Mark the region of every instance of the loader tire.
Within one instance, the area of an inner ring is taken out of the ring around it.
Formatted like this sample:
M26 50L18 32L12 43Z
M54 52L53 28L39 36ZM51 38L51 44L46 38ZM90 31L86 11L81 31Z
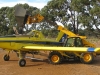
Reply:
M60 64L61 64L61 63L63 59L62 55L58 52L54 51L55 52L51 52L48 57L49 64L50 63L55 65Z
M81 56L80 61L85 64L91 64L93 62L94 58L93 54L91 53L82 53Z

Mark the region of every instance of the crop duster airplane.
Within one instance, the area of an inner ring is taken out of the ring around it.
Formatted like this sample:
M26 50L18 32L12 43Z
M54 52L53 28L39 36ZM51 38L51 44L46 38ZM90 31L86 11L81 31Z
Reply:
M96 57L96 54L100 52L100 48L95 48L95 45L87 41L86 42L86 37L82 36L79 36L68 30L69 29L64 28L63 24L62 24L58 22L56 22L58 26L58 30L60 31L57 38L55 39L57 40L46 39L43 34L39 31L33 30L26 35L16 35L6 36L0 37L0 48L4 49L2 50L7 50L8 52L8 53L4 55L4 59L5 61L9 61L10 58L9 53L10 55L10 51L15 51L19 58L19 66L23 67L24 66L26 65L26 60L24 58L26 57L26 53L32 54L32 55L36 54L40 54L40 51L49 51L48 59L50 63L55 64L59 64L65 59L72 59L70 58L76 59L80 59L81 61L82 62L87 64L92 62L94 58L95 55ZM37 14L33 16L29 16L29 15L26 11L26 10L19 6L16 6L15 11L15 15L17 20L20 25L26 24L26 23L28 24L41 22L44 18L44 17L39 14Z

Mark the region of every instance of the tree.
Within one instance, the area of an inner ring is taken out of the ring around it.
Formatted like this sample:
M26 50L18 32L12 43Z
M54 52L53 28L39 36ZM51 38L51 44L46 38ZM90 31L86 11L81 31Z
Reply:
M98 0L53 0L49 1L47 5L41 10L42 15L44 15L44 17L49 21L45 21L50 23L53 24L52 22L57 21L63 22L62 23L66 26L64 27L69 27L69 28L73 27L73 30L70 30L77 34L79 32L81 31L78 31L79 29L84 28L86 29L87 27L88 31L89 32L94 29L93 33L94 32L96 35L95 30L93 27L95 26L95 28L99 31L100 31L98 25L99 27L100 21L99 22L100 17L99 19L100 15L100 1ZM69 26L67 22L71 22Z
M26 26L18 25L18 23L16 22L14 10L15 11L15 7L16 5L14 7L3 7L0 9L0 27L1 29L0 30L1 35L13 34L12 29L13 29L13 26L16 26L17 27L17 29L24 28ZM38 9L38 8L30 6L28 4L25 3L25 4L16 4L21 6L27 10L29 10L30 13L32 13L32 11ZM27 26L27 25L26 25ZM7 32L8 32L8 33Z
M69 4L67 0L53 0L49 1L45 7L41 9L41 13L44 17L45 18L43 24L44 28L47 29L49 29L46 27L52 28L50 29L55 30L57 26L56 27L55 21L59 21L59 22L63 23L63 26L64 24L67 28L67 23L69 19L69 17L70 17L68 12L69 6ZM58 33L56 32L55 32L54 36ZM52 31L51 30L51 32L52 32ZM48 31L48 33L49 33L49 32Z

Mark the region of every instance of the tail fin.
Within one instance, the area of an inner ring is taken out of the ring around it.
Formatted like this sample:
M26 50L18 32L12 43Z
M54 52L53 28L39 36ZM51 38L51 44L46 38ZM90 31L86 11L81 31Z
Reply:
M67 35L61 31L60 31L56 39L56 41L60 42L64 42L67 37Z

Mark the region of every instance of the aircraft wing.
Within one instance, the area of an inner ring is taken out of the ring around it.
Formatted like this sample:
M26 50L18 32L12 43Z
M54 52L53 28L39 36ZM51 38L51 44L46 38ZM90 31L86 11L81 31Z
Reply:
M74 52L100 52L100 48L96 48L86 47L47 47L33 46L27 46L23 47L23 49L30 50L38 50L51 51L61 51Z

